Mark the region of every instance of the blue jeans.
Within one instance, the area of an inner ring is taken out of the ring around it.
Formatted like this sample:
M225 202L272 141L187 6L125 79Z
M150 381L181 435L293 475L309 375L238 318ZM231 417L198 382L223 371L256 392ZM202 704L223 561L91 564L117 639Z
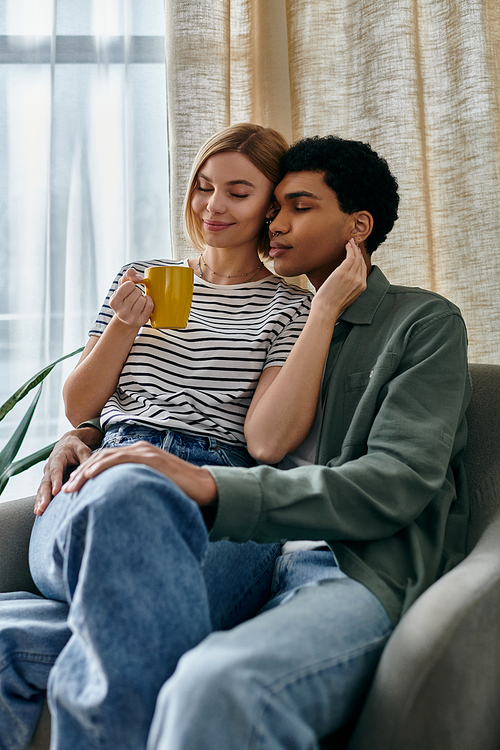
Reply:
M339 571L330 552L293 553L279 558L274 568L271 600L267 602L274 553L270 550L266 565L259 553L255 566L223 552L215 565L208 562L208 536L199 508L163 475L143 465L120 464L87 483L77 495L55 498L34 528L30 563L36 584L48 600L28 595L6 595L0 610L0 747L10 750L25 748L39 712L40 695L49 671L48 696L52 717L52 750L144 749L151 726L149 748L315 748L316 738L336 728L348 718L365 691L392 625L374 594Z
M145 440L162 449L198 466L205 465L239 466L248 467L257 465L244 446L230 444L208 437L192 435L170 430L160 430L136 424L115 424L108 428L102 441L101 448L111 448L129 445L140 440Z
M80 613L84 608L86 618L93 618L86 608L89 582L92 578L87 567L81 571L83 549L92 550L94 557L107 533L114 539L104 543L108 550L116 549L113 559L115 571L126 570L125 560L134 554L146 560L149 552L157 556L167 589L172 583L166 571L175 570L175 587L182 591L190 589L189 577L184 581L181 560L177 563L175 547L169 548L169 535L159 540L152 551L149 530L154 521L148 511L152 503L143 503L136 510L136 528L129 528L128 536L120 524L103 520L101 528L88 535L88 491L84 489L79 495L69 496L62 493L54 499L42 518L35 521L30 549L30 564L33 576L45 598L23 593L0 594L0 750L15 750L27 747L38 718L51 669L61 653L59 675L81 643L89 637L81 628ZM231 627L251 617L268 598L274 562L279 552L279 545L235 544L228 542L208 543L206 528L198 507L175 488L187 513L187 522L194 514L199 538L195 541L199 582L202 588L202 609L207 621L208 631ZM252 461L244 448L235 448L204 438L200 440L176 433L169 434L171 452L177 451L193 463L204 464L234 465L238 461L245 465ZM80 745L71 738L72 718L49 697L53 715L53 748L101 747L98 737L88 738L83 727L76 730L83 733ZM119 608L126 603L120 599L120 587L114 585L113 566L106 564L94 579L95 597L90 595L97 610L105 591ZM126 429L120 436L121 444L147 438L152 442L158 437L141 429ZM114 639L115 613L108 608L107 617L99 616L99 627ZM132 622L148 623L142 612L131 607L127 612ZM149 722L142 729L143 741L137 744L133 739L122 747L144 747ZM157 591L153 585L149 592L148 609L155 609ZM135 482L136 494L128 497L133 505L146 492ZM108 520L116 511L116 506L110 498L110 507L100 511ZM195 640L187 636L191 645L206 634L203 629ZM177 509L176 520L183 529L181 511ZM110 674L103 673L101 687L111 678ZM76 559L66 560L69 549L74 555L77 548ZM92 648L82 658L92 662ZM110 748L121 745L117 740L105 745ZM99 500L106 506L106 490ZM134 537L132 544L128 544L131 531ZM85 590L84 604L79 600ZM142 585L148 587L145 578Z
M361 706L383 648L392 630L388 615L376 597L364 586L343 574L338 568L331 552L305 551L282 556L275 565L272 597L256 617L227 632L213 633L182 657L175 671L160 691L148 741L147 750L291 750L319 750L319 738L334 731L356 716Z
M269 594L273 565L280 551L280 544L258 544L251 542L240 544L225 541L209 543L203 565L204 575L211 614L212 628L216 630L231 627L255 613L255 603L248 594L244 583L241 593L235 598L234 586L239 586L239 580L232 577L233 569L245 568L254 595L258 601L264 601ZM100 449L123 447L144 440L197 466L208 465L251 467L257 464L248 452L245 446L229 444L209 437L191 435L171 430L159 430L136 424L112 425L105 433ZM219 607L228 586L232 593L231 600L234 611L229 612ZM221 570L231 571L230 580L221 574Z

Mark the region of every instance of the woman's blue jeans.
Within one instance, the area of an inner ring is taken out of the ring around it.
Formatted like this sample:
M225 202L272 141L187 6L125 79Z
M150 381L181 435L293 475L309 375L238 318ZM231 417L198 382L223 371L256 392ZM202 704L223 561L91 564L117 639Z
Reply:
M53 500L43 517L35 521L30 549L30 571L45 599L24 593L0 595L0 749L26 748L37 721L51 668L61 652L55 674L68 669L69 681L75 688L76 651L84 667L79 679L96 680L112 704L112 680L121 681L118 652L114 658L115 645L125 658L122 678L134 663L134 647L125 655L123 627L147 633L149 621L174 623L173 615L165 620L156 599L160 592L153 583L155 565L166 592L171 585L177 592L163 605L170 609L176 597L181 604L180 611L185 617L187 604L194 628L179 623L179 635L168 634L173 653L164 665L170 672L187 643L191 647L212 630L229 628L253 616L269 595L274 562L279 554L280 545L236 544L228 542L209 543L199 508L164 477L170 489L175 488L158 507L158 520L150 513L155 500L140 485L141 471L134 481L135 492L127 493L122 509L126 517L118 519L114 499L107 500L107 473L95 483L101 487L98 504L90 485L71 497L62 493ZM109 734L119 732L108 745L99 732L87 734L86 718L73 734L73 714L48 690L53 720L53 747L144 747L156 695L150 696L149 719L141 718L141 709L134 712L141 741L133 734L122 744L119 738L123 721L116 718L128 699L124 698L110 712L115 715ZM196 464L251 465L252 460L245 449L171 432L166 436L171 451ZM116 445L143 440L158 441L158 431L131 427L114 436ZM197 585L190 596L189 574L183 575L183 553L191 557L187 568L196 567ZM88 608L90 600L100 625L93 624L100 644L89 645L93 638L87 628L92 616ZM163 538L157 536L169 503L175 506ZM173 527L178 525L180 535L188 534L191 523L196 527L192 540L180 545ZM189 609L198 596L203 627ZM145 590L135 598L133 594L136 572ZM127 569L130 574L129 596L120 596L127 587ZM130 621L118 624L116 609ZM103 551L108 562L102 566L97 559ZM102 705L97 723L106 724ZM130 567L137 556L143 561L141 566ZM142 691L137 695L139 706L144 703ZM112 672L106 672L105 664L114 664ZM132 679L126 691L132 699ZM129 502L134 513L124 511ZM153 557L150 581L147 572ZM81 745L75 736L82 731ZM95 567L91 574L90 557ZM93 669L102 658L99 670ZM161 625L166 634L170 627ZM118 495L125 488L120 483ZM127 600L136 606L126 607ZM84 551L87 556L82 569Z
M197 436L170 430L161 430L134 424L117 424L112 426L106 431L100 448L111 448L129 445L140 440L144 440L177 456L188 462L199 466L206 465L237 466L250 467L257 464L247 451L246 447L219 441L211 437Z

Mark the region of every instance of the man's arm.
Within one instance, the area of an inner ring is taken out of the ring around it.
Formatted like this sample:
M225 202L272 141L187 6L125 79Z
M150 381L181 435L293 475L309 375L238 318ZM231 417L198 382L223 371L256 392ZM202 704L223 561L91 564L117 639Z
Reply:
M332 456L327 465L281 471L267 466L250 469L222 467L198 468L147 444L139 443L127 448L105 450L94 455L76 470L64 490L77 491L90 478L117 463L136 462L146 464L168 476L199 505L218 508L213 531L213 539L228 538L241 543L250 539L261 542L300 538L368 541L392 536L415 519L444 486L455 436L468 400L465 328L460 316L445 313L426 323L409 344L405 338L402 353L390 352L393 372L388 373L386 360L371 372L365 400L358 410L365 427L357 437L346 438L341 456ZM335 407L332 415L325 415L328 422L335 422Z
M65 478L69 469L82 463L91 455L92 451L101 445L103 434L99 427L85 426L67 432L56 444L45 465L43 477L37 492L36 504L34 510L35 514L41 516L53 498L61 489Z
M338 454L330 449L341 441L323 438L328 432L337 437L335 423L342 419L342 407L328 400L324 411L321 465L281 471L267 466L245 469L209 467L218 487L218 512L212 532L213 541L224 537L241 543L251 539L260 542L294 539L352 540L361 543L391 537L417 519L433 498L439 506L440 494L452 495L450 457L466 444L463 416L470 394L466 363L466 331L461 317L445 312L421 323L418 333L400 337L401 351L392 351L372 365L361 390L351 393L358 404L353 422L343 437Z

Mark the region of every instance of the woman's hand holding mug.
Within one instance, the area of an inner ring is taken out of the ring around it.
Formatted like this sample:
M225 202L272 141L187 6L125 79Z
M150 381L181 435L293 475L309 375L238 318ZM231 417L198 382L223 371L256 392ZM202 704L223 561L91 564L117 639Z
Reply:
M155 328L166 328L181 329L187 326L192 300L194 273L192 269L186 266L153 266L147 268L143 277L133 269L128 269L119 282L118 286L110 300L110 305L119 319L128 325L141 327L151 320L151 325ZM148 294L143 294L138 284L144 285Z
M142 290L136 285L143 283L143 277L132 268L126 271L119 281L119 285L110 299L110 305L117 317L125 324L139 328L147 323L154 308L154 303L151 297L143 294Z

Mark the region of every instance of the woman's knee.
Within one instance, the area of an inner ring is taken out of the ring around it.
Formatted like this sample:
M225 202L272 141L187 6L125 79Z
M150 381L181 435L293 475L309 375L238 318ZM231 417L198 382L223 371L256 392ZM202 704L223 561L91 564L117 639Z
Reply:
M53 500L42 517L36 520L35 526L55 528L61 528L77 516L86 515L90 510L98 515L112 514L117 520L121 517L128 517L132 523L133 516L147 516L147 508L158 514L158 518L169 513L175 521L176 516L202 521L201 513L195 503L191 500L169 479L157 471L145 465L129 463L113 466L85 483L79 492L69 494L62 492Z
M66 559L71 554L71 560L79 560L90 544L94 555L105 549L108 555L116 551L118 565L129 545L141 546L145 554L153 554L169 545L179 548L186 547L201 561L208 545L208 534L199 508L170 480L148 467L135 464L123 464L109 469L86 483L78 493L56 498L58 504L64 500L68 506L66 513L49 514L50 508L35 522L30 549L30 567L35 583L45 596L65 600Z

